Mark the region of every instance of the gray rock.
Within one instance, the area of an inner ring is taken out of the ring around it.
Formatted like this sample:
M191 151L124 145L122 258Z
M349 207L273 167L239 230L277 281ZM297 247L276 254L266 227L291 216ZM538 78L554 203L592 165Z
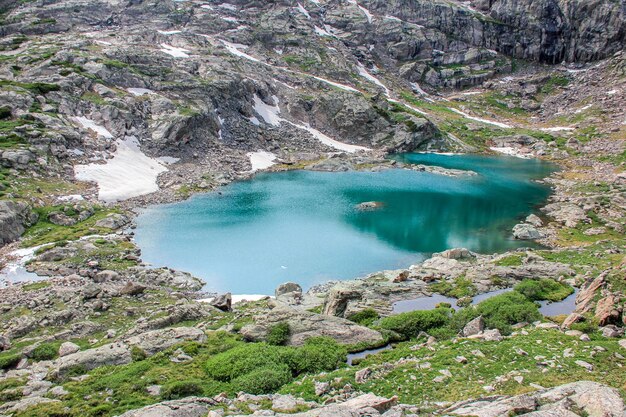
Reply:
M525 223L521 223L514 226L513 231L513 238L521 240L528 240L539 239L544 236L534 226Z
M220 310L227 312L232 310L232 294L230 293L224 293L226 294L221 294L217 296L214 300L212 300L210 304Z
M14 201L0 200L0 245L3 244L9 243L18 239L24 232L25 228L33 224L37 221L37 215L32 212L31 208L27 203L19 201Z
M485 325L483 317L479 316L466 324L462 330L461 335L465 337L476 335L480 333L484 330Z
M130 223L130 219L126 216L122 214L117 213L113 213L102 219L98 220L95 224L96 227L109 228L107 229L115 230L125 226Z
M206 334L201 330L194 327L178 327L172 328L155 330L143 333L129 338L124 341L130 346L135 346L141 349L149 356L182 342L189 341L203 342L206 341Z
M193 397L189 397L179 400L169 401L152 405L137 410L129 411L123 414L119 417L205 417L209 411L209 408L217 404L213 399Z
M275 296L278 297L290 293L302 293L302 288L299 284L291 282L287 282L278 286L275 291Z
M538 216L534 214L530 214L530 215L526 217L525 222L532 225L536 227L540 227L543 226L543 222L542 221Z
M69 342L63 342L59 348L59 349L58 353L60 357L66 356L77 352L80 351L80 346L76 345L75 343Z

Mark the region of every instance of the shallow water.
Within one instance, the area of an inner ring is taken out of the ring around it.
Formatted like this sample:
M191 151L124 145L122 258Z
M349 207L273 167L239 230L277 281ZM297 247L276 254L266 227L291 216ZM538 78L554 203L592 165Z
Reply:
M568 315L574 311L576 306L576 297L578 293L578 289L574 290L576 291L561 301L557 302L552 302L544 301L540 302L541 306L539 311L545 316Z
M251 180L231 184L215 192L199 195L180 203L150 207L137 218L136 240L145 261L158 266L168 266L193 273L207 282L207 290L247 293L272 294L275 287L284 281L296 281L305 288L332 279L349 279L380 270L407 267L424 259L432 253L455 247L465 247L478 252L490 253L530 245L511 239L511 228L520 219L528 215L547 198L550 189L532 180L546 177L554 167L540 161L514 158L458 155L407 154L399 157L406 162L440 165L451 168L475 170L479 176L451 177L407 170L389 170L381 172L344 172L334 173L299 171L260 174ZM357 211L355 205L367 201L383 202L383 208L373 211Z
M399 301L394 303L392 307L392 313L400 313L421 310L431 310L441 303L449 303L454 310L462 308L456 305L458 299L452 297L448 297L434 292L431 296ZM501 289L488 292L477 295L474 297L471 304L477 304L484 300L492 297L513 290L510 288L505 289Z
M387 345L382 347L374 349L370 349L355 353L352 353L348 354L347 359L347 363L348 365L352 365L354 361L358 359L362 359L374 354L376 354L383 351L389 350L393 348L391 345Z

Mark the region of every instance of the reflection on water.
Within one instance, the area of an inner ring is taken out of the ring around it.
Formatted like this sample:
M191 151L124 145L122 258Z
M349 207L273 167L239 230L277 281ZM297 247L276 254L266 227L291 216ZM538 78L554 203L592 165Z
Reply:
M576 297L578 293L578 289L576 289L575 292L570 295L563 300L559 302L552 302L544 301L540 302L541 306L539 311L545 316L568 315L574 311L576 306Z
M259 175L250 181L234 183L216 192L200 195L180 203L151 207L137 218L136 240L142 251L144 260L159 266L165 265L193 273L207 281L207 290L271 294L277 285L288 280L299 282L304 288L331 279L348 279L385 269L402 268L421 261L432 253L455 247L465 247L478 252L494 252L529 245L509 238L511 227L546 199L549 189L532 181L548 174L553 167L541 162L507 157L416 155L402 156L409 162L438 164L477 171L479 175L454 178L423 172L404 170L390 170L378 173L364 172L323 173L299 171ZM367 201L384 202L383 208L372 211L355 211L355 205Z

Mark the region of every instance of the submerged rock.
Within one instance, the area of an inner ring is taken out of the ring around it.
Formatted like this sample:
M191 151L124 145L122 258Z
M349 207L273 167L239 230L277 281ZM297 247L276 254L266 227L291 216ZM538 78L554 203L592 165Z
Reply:
M513 238L521 240L531 240L543 238L543 234L534 226L526 223L522 223L514 226L513 231Z
M371 201L367 202L363 202L356 205L355 208L360 211L371 211L383 208L386 205L382 202L376 201Z

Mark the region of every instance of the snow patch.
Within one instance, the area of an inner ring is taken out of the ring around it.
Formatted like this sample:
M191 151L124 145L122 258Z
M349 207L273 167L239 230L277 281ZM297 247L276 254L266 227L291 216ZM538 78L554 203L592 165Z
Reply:
M172 46L167 44L162 43L160 45L161 47L160 51L177 58L187 58L189 57L188 53L191 51L181 48Z
M521 154L517 148L511 147L490 147L491 150L505 155L512 156L524 159L528 159L532 158L532 156L523 154Z
M170 35L182 33L182 31L180 30L176 30L166 31L158 30L158 33L165 35Z
M177 162L181 159L180 158L168 156L162 156L157 158L155 158L159 161L167 165L169 165Z
M78 180L97 182L99 189L98 198L106 202L111 202L123 200L157 191L158 187L156 180L159 174L168 170L160 162L145 155L140 149L137 137L129 137L123 141L118 141L116 150L112 159L107 160L105 164L75 165L75 175Z
M548 128L543 128L540 130L551 132L570 131L576 130L574 128L570 127L550 127Z
M317 34L320 36L333 37L333 35L326 30L319 27L318 26L314 26L315 32Z
M107 138L113 138L113 135L104 127L97 124L91 120L81 116L74 118L81 124L83 128L94 131L96 133L100 136Z
M218 7L233 11L238 11L238 8L234 5L226 3L222 3L217 6Z
M261 61L241 51L241 49L247 49L248 47L247 45L237 44L232 43L222 40L221 41L222 43L228 51L232 54L236 56L241 57L254 62L261 62Z
M316 76L311 75L311 78L312 77L317 80L328 84L346 91L360 93L360 91L352 87L342 84L335 82ZM306 75L310 75L311 74L304 74Z
M346 144L335 140L331 138L323 133L313 128L308 124L297 124L290 122L289 123L298 128L305 130L311 134L322 143L326 145L345 152L352 153L359 151L370 151L371 149L366 147L355 145Z
M379 86L385 91L385 95L390 98L390 90L379 80L368 72L365 68L360 62L357 67L359 75Z
M155 94L152 90L144 88L127 88L127 91L135 96L140 96L144 95Z
M453 108L448 108L452 111L464 117L465 118L487 124L506 129L508 129L512 128L512 126L502 123L486 119L476 117L468 115L468 114L460 110Z
M307 10L303 7L301 3L298 3L298 7L297 8L299 12L303 14L306 18L310 20L311 18L311 17Z
M249 158L252 168L250 172L254 172L268 168L275 164L276 155L270 152L262 151L255 152L250 152L246 154Z
M362 6L357 4L358 8L363 12L367 19L369 24L371 24L373 20L373 16L370 11Z
M254 109L257 114L267 123L273 126L279 126L282 119L278 114L280 113L280 109L278 106L278 98L275 96L271 96L275 104L273 107L263 102L255 93L254 98Z

